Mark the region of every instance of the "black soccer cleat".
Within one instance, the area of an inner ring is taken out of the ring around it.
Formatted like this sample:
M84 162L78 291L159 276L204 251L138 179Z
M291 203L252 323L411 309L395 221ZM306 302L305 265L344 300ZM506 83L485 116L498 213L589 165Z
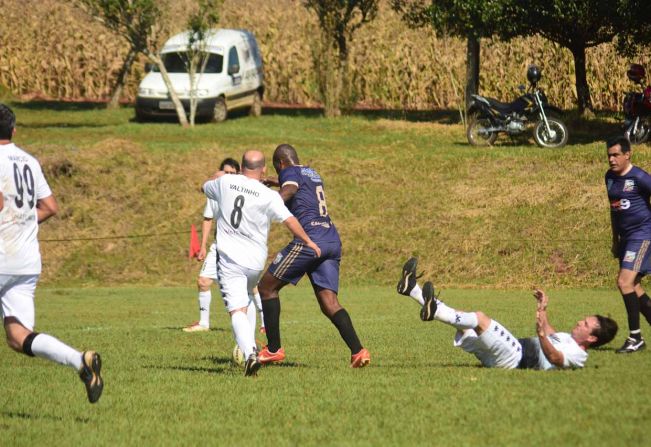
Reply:
M411 292L417 283L417 279L421 277L422 275L417 276L417 266L418 260L416 257L412 257L403 265L401 277L397 285L397 292L402 295L409 296Z
M88 397L89 403L96 403L99 399L102 393L104 384L100 373L101 367L101 359L99 354L93 351L85 351L82 355L82 366L79 372L80 379L84 382Z
M621 348L615 351L617 353L631 353L643 350L647 346L643 338L637 339L632 337L628 337L625 341Z
M250 354L245 363L244 372L244 376L257 376L257 372L263 364L259 361L257 350L256 350L251 354Z
M434 289L433 284L428 280L424 285L422 291L424 302L420 312L420 317L422 321L432 321L436 312L437 308L437 302L436 297L434 293Z

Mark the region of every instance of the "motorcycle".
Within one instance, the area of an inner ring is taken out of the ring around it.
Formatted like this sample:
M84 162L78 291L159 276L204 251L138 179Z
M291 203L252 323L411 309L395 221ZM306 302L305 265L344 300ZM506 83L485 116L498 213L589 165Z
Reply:
M470 144L475 146L484 145L492 145L500 132L504 132L511 136L518 135L524 133L533 121L533 136L536 143L539 147L558 148L563 147L567 143L569 134L566 126L560 118L562 111L558 108L549 104L544 92L537 85L541 75L539 68L531 65L526 73L530 84L529 91L525 93L525 87L521 85L519 90L524 94L511 103L503 103L491 98L487 98L479 95L472 95L473 101L468 111L469 118L466 135Z
M623 104L624 117L624 136L634 145L643 143L648 140L651 133L651 86L647 86L642 92L626 92ZM628 78L642 88L645 75L645 70L643 66L638 64L631 64L627 74Z

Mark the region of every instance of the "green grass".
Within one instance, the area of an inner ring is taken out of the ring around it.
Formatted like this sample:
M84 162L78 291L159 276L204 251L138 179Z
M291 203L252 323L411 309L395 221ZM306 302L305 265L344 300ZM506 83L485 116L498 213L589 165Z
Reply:
M191 288L40 288L37 293L37 329L52 334L81 349L95 348L102 353L106 388L98 405L87 404L82 384L70 369L12 353L4 346L0 366L0 430L7 445L182 445L572 445L645 445L646 416L651 408L645 376L651 367L649 352L617 357L611 349L623 341L623 331L608 348L591 351L586 369L573 371L507 371L483 369L473 357L451 346L454 329L439 323L422 323L410 299L396 295L392 287L344 287L340 298L349 311L362 341L372 354L372 366L359 371L348 368L349 354L332 325L321 315L306 283L283 293L282 336L288 356L286 365L262 368L257 379L246 378L229 361L234 342L219 298L213 300L211 333L185 334L179 329L196 318L196 294ZM442 299L459 308L484 310L521 337L533 335L534 303L528 291L460 290L443 290ZM624 310L615 290L551 290L550 319L559 330L569 330L582 315L595 312L610 313L624 325Z

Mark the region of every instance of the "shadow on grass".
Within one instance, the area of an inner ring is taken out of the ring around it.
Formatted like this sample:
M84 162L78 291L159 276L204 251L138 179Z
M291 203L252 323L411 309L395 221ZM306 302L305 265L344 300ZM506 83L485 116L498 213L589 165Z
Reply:
M67 419L60 416L56 416L44 414L33 414L21 412L16 412L4 410L0 412L0 415L12 419L21 419L29 421L40 420L48 420L60 422L65 421L63 420ZM82 417L76 417L72 418L77 422L84 423L89 423L91 419Z
M226 332L226 329L222 328L211 328L207 331L200 331L197 333L223 332ZM183 330L185 326L168 326L162 328L166 330L181 331ZM232 331L227 331L230 332Z
M356 109L344 112L344 116L352 116L364 118L371 120L377 120L381 119L407 121L412 122L430 122L442 124L457 124L461 122L459 112L455 110L409 110L387 109ZM311 118L319 118L323 117L323 109L314 107L265 106L263 110L263 115L270 116L281 116Z
M151 365L147 365L142 367L146 369L163 370L176 371L191 372L195 373L196 372L209 373L218 374L222 374L227 372L231 370L231 367L225 368L213 368L186 366L169 366Z

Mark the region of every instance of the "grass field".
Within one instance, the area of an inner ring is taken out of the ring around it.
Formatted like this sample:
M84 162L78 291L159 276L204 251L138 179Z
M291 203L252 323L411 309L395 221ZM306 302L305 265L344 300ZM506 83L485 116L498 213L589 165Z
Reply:
M454 329L439 323L422 323L411 300L394 294L392 287L346 287L341 296L356 325L362 341L372 354L372 364L364 370L350 370L348 351L330 323L320 314L306 283L283 294L282 333L288 356L286 365L262 368L257 378L247 378L229 361L234 342L219 299L213 300L211 333L185 334L180 328L195 318L195 291L189 288L103 288L93 289L45 288L37 293L37 327L83 349L94 348L102 353L106 388L98 405L87 404L82 384L70 370L41 360L13 354L4 346L0 366L0 430L4 445L208 445L526 445L616 446L645 445L647 437L646 419L650 408L646 375L651 367L649 352L617 357L611 349L624 339L621 332L611 346L592 352L585 370L548 372L481 369L473 357L451 346ZM534 303L527 291L443 290L442 299L461 308L486 310L520 337L533 335ZM600 311L624 321L623 307L615 293L603 290L551 290L550 320L560 330L570 329L583 314Z

